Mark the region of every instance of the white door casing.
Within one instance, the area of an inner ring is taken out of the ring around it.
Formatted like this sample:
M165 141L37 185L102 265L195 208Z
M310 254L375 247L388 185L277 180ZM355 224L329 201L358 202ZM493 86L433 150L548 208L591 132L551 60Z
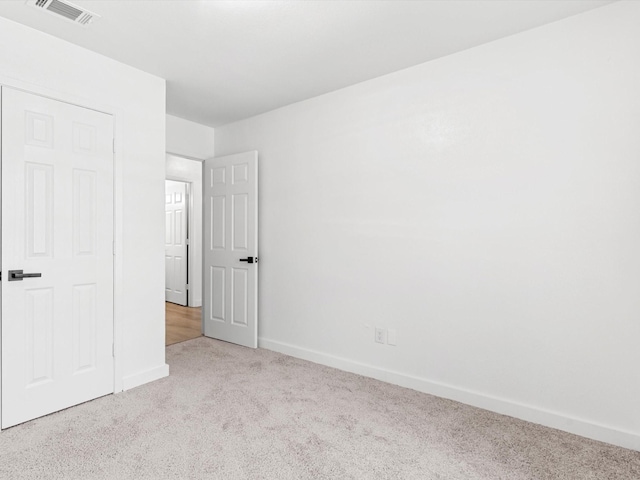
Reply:
M4 428L114 392L113 325L114 275L113 242L114 209L113 188L113 116L9 88L2 87L2 424ZM10 270L41 273L42 277L10 282Z
M187 253L188 207L187 199L188 191L186 183L177 181L166 180L165 195L165 301L187 306Z
M204 253L203 284L203 312L204 334L210 337L257 349L258 315L258 266L257 262L258 248L258 155L255 151L211 159L204 161L203 182L203 249Z

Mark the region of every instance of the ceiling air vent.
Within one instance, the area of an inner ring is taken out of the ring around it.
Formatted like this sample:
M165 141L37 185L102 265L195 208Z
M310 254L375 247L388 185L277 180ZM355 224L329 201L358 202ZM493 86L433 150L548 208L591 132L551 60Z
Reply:
M27 0L27 4L36 8L44 10L50 13L86 27L100 16L69 2L61 0Z

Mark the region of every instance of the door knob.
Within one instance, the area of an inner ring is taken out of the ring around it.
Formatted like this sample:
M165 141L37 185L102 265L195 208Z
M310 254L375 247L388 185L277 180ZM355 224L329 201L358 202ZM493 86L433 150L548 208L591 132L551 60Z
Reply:
M257 263L258 261L258 257L248 257L244 259L243 259L238 260L242 262L253 263Z
M10 270L9 273L8 271L9 275L8 281L21 281L25 278L35 278L40 277L43 275L40 273L23 273L23 270Z

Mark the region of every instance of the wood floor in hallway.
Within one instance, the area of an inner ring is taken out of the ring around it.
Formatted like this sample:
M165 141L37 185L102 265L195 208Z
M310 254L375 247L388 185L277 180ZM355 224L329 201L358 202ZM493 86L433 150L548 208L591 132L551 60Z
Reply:
M169 345L181 342L202 336L201 319L201 308L185 307L175 304L169 302L165 302L166 308L166 327L165 344Z

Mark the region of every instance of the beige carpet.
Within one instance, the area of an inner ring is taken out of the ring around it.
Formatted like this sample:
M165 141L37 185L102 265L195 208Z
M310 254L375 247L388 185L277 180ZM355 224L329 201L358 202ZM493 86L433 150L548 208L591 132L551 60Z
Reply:
M640 453L622 449L315 364L263 350L251 350L204 338L168 346L166 355L171 368L171 377L118 395L112 395L15 427L0 434L0 479L329 479L640 479Z

